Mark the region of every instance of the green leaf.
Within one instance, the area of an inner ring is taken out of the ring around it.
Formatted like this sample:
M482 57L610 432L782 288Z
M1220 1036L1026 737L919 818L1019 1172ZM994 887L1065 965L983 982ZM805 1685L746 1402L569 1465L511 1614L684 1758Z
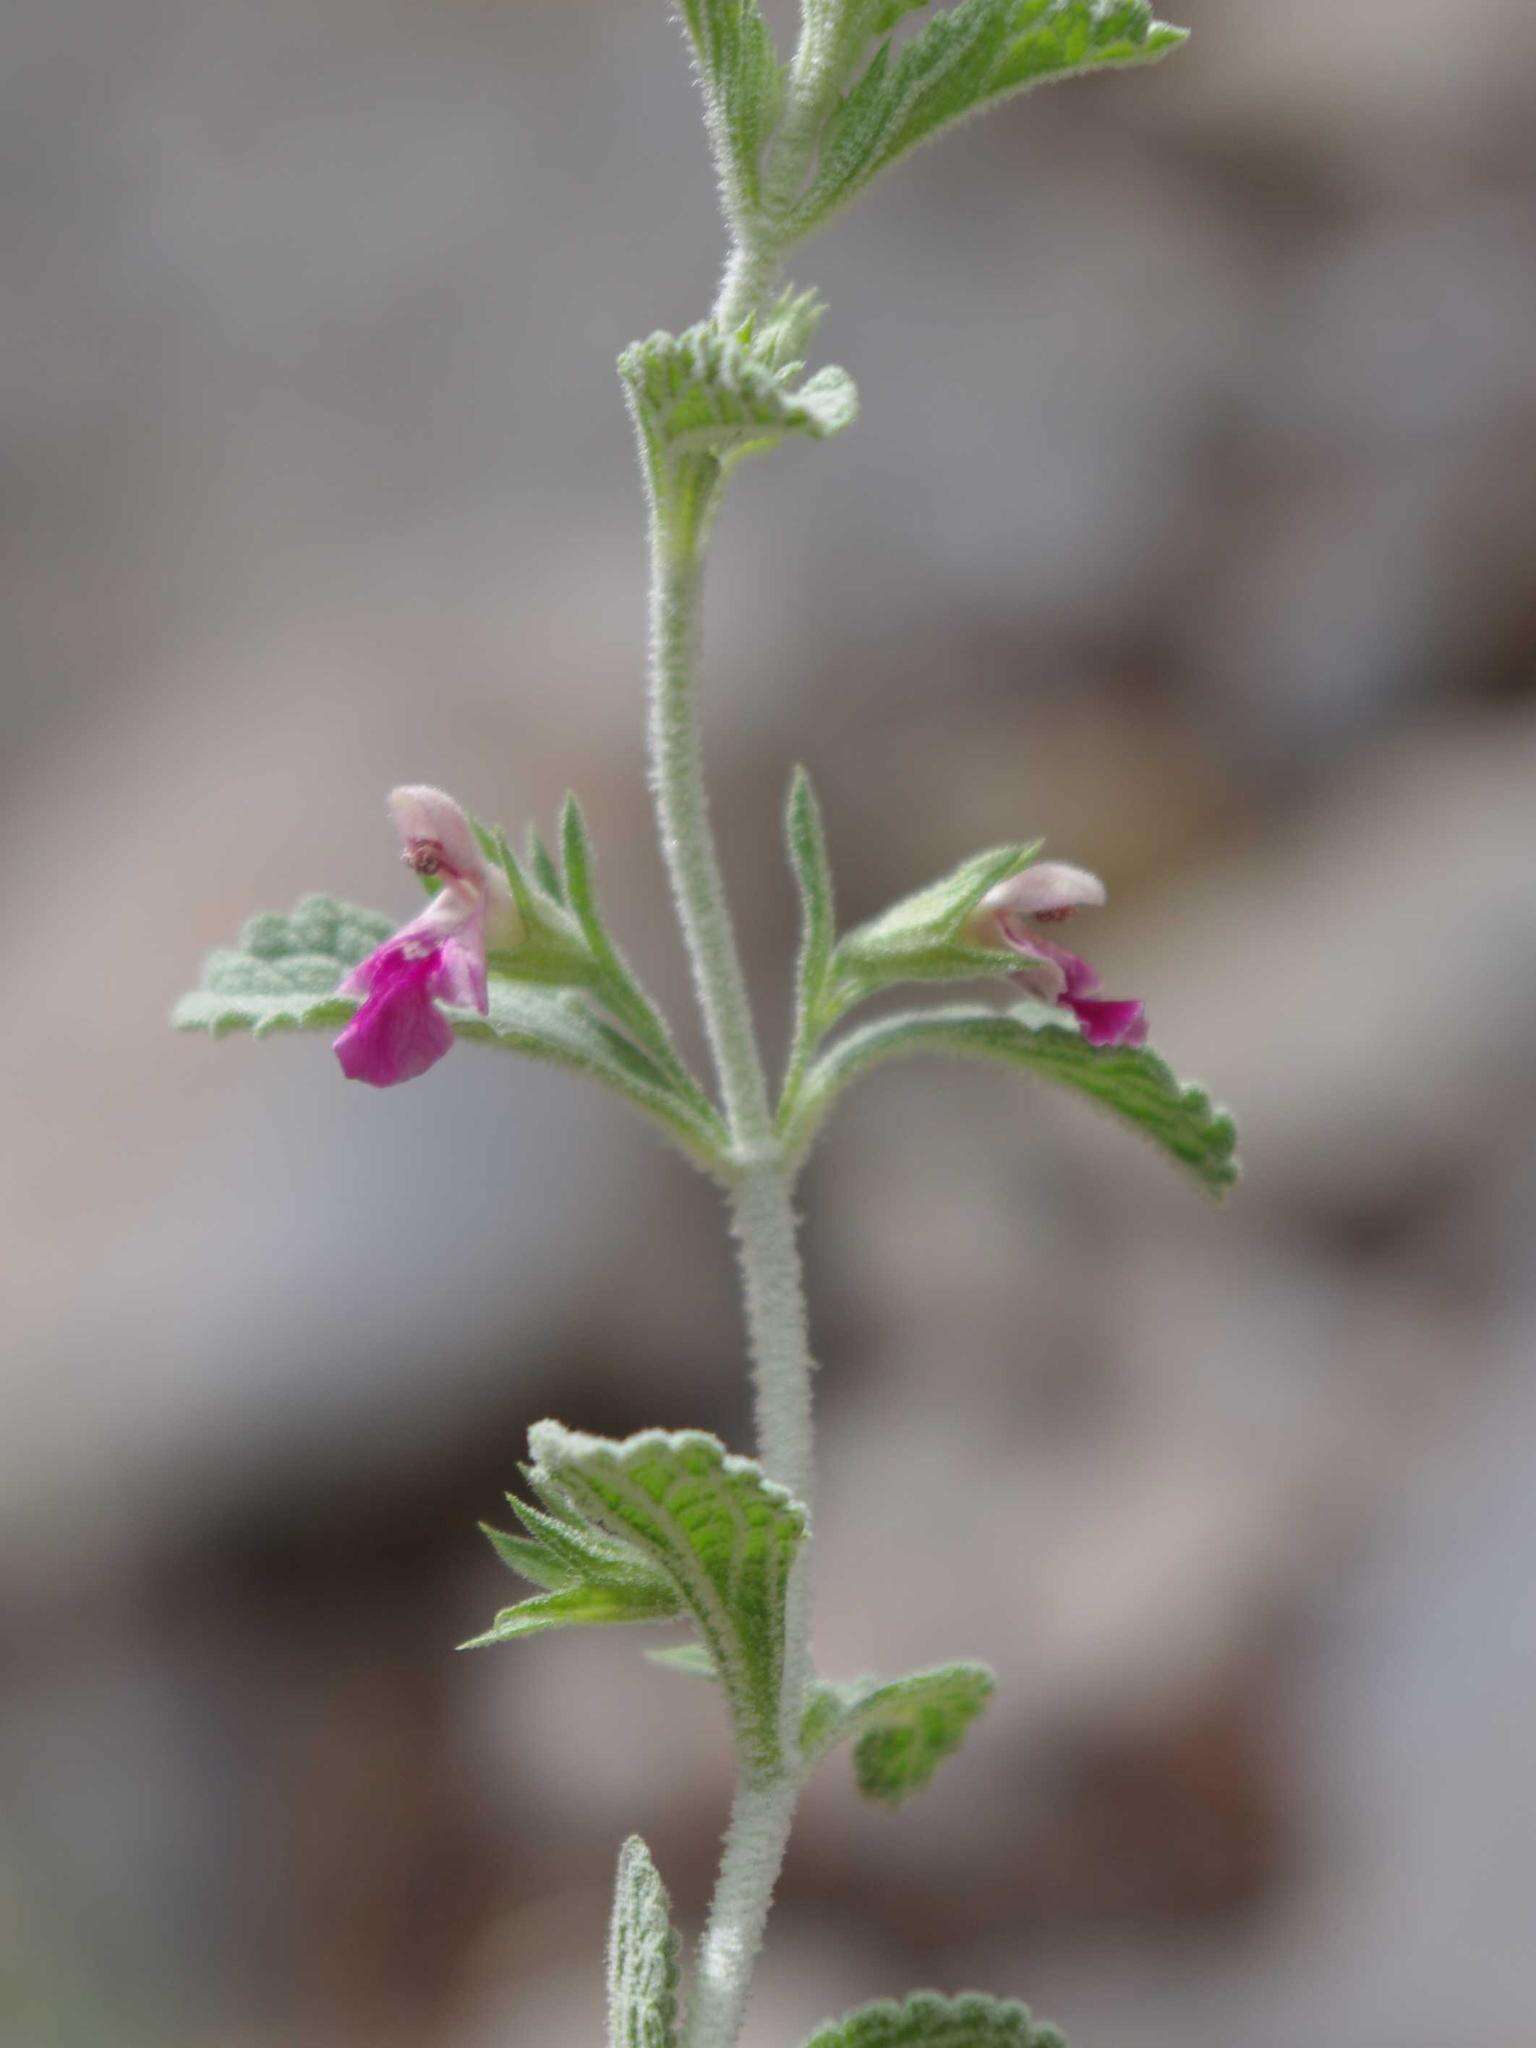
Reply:
M470 820L488 859L501 866L523 925L523 935L514 949L488 953L488 969L512 980L547 986L589 988L600 980L600 969L579 927L558 895L548 892L541 883L524 872L503 832Z
M712 1660L702 1645L692 1643L648 1649L645 1654L649 1662L683 1675L713 1682L717 1676Z
M817 2030L804 2048L1067 2048L1056 2028L1033 2020L1027 2007L1015 2001L1000 2001L974 1993L951 1999L932 1992L918 1992L900 2003L884 2002L863 2008Z
M1192 1172L1209 1193L1220 1195L1237 1180L1234 1122L1200 1087L1178 1081L1163 1060L1148 1048L1090 1046L1061 1007L1026 1001L1007 1011L965 1004L892 1016L862 1027L827 1049L812 1066L784 1136L792 1153L804 1151L842 1090L873 1068L896 1058L938 1053L1022 1068L1070 1087L1133 1126Z
M832 1016L840 1015L855 1003L896 983L1002 977L1016 970L1018 963L1012 952L977 945L966 938L966 925L980 900L992 887L1025 867L1039 851L1042 841L1000 847L972 856L947 875L904 898L872 920L852 931L838 944L830 972Z
M708 125L719 165L737 208L755 209L760 202L763 149L778 117L782 96L782 74L771 34L755 0L680 0L681 12L696 52L706 103Z
M989 99L999 98L1044 82L1094 70L1147 64L1167 55L1188 39L1188 30L1156 20L1145 0L1022 0L1016 11L1004 59L989 81Z
M973 1663L952 1663L883 1683L867 1680L841 1685L819 1682L812 1689L801 1731L802 1746L808 1761L815 1761L844 1740L854 1741L857 1784L866 1796L897 1806L927 1785L939 1763L959 1747L972 1721L982 1712L995 1691L995 1679L988 1667Z
M891 42L883 42L868 66L833 113L824 132L816 174L793 218L793 233L804 233L846 202L902 154L975 107L986 94L988 78L1003 55L1016 0L963 0L935 16L893 60Z
M1089 71L1155 62L1185 39L1187 32L1155 20L1145 0L962 0L935 16L893 59L887 40L833 113L824 132L816 174L791 218L790 233L800 236L844 204L905 153L976 110L1037 84ZM874 18L894 23L906 9L898 6L895 16L886 6Z
M798 375L810 343L826 313L826 304L814 288L801 291L788 284L761 317L747 326L739 337L766 367L781 377Z
M508 1568L547 1590L561 1590L577 1582L581 1576L566 1559L532 1537L519 1537L483 1522L479 1527Z
M490 1629L460 1645L465 1650L514 1641L553 1629L580 1626L601 1626L670 1619L676 1614L675 1605L659 1599L654 1605L639 1593L620 1586L587 1584L552 1590L501 1611Z
M792 778L786 813L786 835L800 898L801 932L797 964L795 1016L787 1093L793 1090L805 1062L827 1021L823 1015L835 944L835 915L832 878L819 806L806 769L797 767Z
M906 15L928 4L930 0L877 0L868 21L866 33L873 36L885 35L895 28Z
M780 1761L786 1588L807 1524L806 1511L750 1461L728 1455L718 1441L701 1433L649 1431L618 1443L570 1432L555 1422L542 1422L531 1433L536 1478L584 1522L637 1554L664 1581L691 1618L722 1682L743 1753L756 1768L771 1772Z
M609 935L597 906L589 840L580 807L574 795L568 795L560 815L565 895L595 968L594 979L597 993L701 1119L712 1119L713 1110L706 1096L676 1052L668 1028Z
M607 1967L609 2048L676 2048L681 1944L671 1924L669 1897L644 1842L635 1835L624 1844L619 1861L609 1937Z
M789 433L822 439L848 425L857 412L857 397L852 381L842 369L825 368L800 385L737 336L722 336L711 322L703 322L676 337L660 331L626 349L618 365L649 457L658 465L696 454L727 460L771 445Z
M564 1513L550 1514L508 1495L509 1501L528 1534L522 1538L483 1524L482 1529L507 1567L545 1589L540 1595L500 1611L490 1629L460 1646L467 1649L510 1641L559 1627L607 1625L673 1619L682 1611L679 1598L667 1579L634 1546L616 1542Z
M260 1038L281 1030L335 1030L355 1014L358 998L336 994L336 982L395 929L388 918L322 897L307 897L289 914L265 913L247 922L237 946L208 955L199 989L181 998L172 1011L173 1028L222 1036L243 1029ZM493 970L488 977L488 1015L465 1009L444 1010L459 1037L495 1045L584 1074L623 1095L707 1171L718 1172L727 1140L716 1115L682 1092L674 1076L592 1010L577 994L523 984Z
M564 884L558 868L535 826L530 826L527 841L527 858L529 868L536 882L554 902L565 904Z
M390 935L394 927L386 917L324 896L303 897L291 913L263 912L247 920L234 947L215 950L205 959L199 990L182 998L172 1015L176 1029L205 1029L218 1036L243 1027L260 1036L281 1029L323 1028L345 1022L356 1007L355 999L335 995L337 982Z

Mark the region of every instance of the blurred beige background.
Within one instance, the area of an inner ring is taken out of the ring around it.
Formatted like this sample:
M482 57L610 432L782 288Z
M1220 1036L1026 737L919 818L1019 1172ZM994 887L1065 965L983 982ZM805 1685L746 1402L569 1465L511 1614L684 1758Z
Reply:
M1536 1372L1536 16L1518 0L1189 0L1196 41L1164 68L1037 95L921 155L802 259L832 301L823 352L855 370L866 411L848 438L744 473L721 529L708 611L709 738L731 878L775 1049L794 920L775 831L790 761L816 773L850 920L988 840L1041 830L1112 885L1090 949L1115 991L1146 994L1159 1045L1241 1111L1249 1180L1224 1214L1075 1102L976 1072L891 1071L853 1099L805 1188L824 1419L818 1642L834 1672L983 1654L1004 1682L980 1734L904 1815L862 1811L842 1769L818 1780L789 1864L749 2048L787 2048L843 2004L925 1983L1023 1993L1085 2048L1532 2048L1536 2041ZM658 0L16 0L0 44L8 1030L4 1423L0 1433L1 1916L14 1963L0 2037L20 2048L554 2048L598 2042L598 1954L618 1841L645 1832L691 1925L705 1902L730 1770L715 1705L613 1633L457 1659L451 1648L515 1590L477 1538L541 1413L609 1432L660 1421L746 1435L736 1308L715 1199L602 1098L473 1050L398 1094L342 1087L323 1042L173 1042L166 1007L246 912L321 886L403 913L410 899L381 809L392 781L432 778L515 830L578 785L596 823L614 922L675 1014L688 1005L643 797L639 493L611 359L631 336L702 312L720 259L709 174L678 38Z

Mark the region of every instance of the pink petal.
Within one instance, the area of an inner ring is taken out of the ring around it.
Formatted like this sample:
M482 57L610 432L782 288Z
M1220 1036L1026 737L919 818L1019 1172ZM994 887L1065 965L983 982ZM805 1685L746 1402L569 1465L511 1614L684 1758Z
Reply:
M1100 986L1099 978L1089 963L1081 957L1035 933L1031 933L1027 941L1029 949L1055 964L1062 974L1065 999L1069 1001L1090 994Z
M488 1009L488 987L483 943L479 943L478 920L475 928L447 941L442 948L436 972L431 983L432 993L441 1001L462 1007L472 1007L485 1014Z
M342 993L368 992L366 1001L333 1044L345 1076L379 1087L395 1085L423 1074L452 1048L454 1035L431 993L441 971L442 949L420 949L413 943L395 938L358 966L342 985Z
M1143 1003L1135 999L1092 999L1068 995L1063 1000L1079 1019L1083 1036L1093 1047L1139 1046L1145 1043L1148 1028Z
M1040 1001L1051 1003L1061 1000L1066 992L1066 977L1060 965L1032 947L1020 944L1013 947L1020 957L1021 964L1012 974L1011 979L1028 994Z

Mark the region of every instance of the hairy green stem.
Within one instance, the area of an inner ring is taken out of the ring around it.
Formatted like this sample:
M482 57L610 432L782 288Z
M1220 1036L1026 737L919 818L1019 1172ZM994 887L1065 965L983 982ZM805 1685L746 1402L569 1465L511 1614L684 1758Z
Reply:
M776 1161L745 1173L732 1192L732 1222L737 1241L756 1397L759 1458L767 1475L809 1506L812 1487L812 1406L807 1315L792 1195L793 1174Z
M751 1152L772 1140L767 1090L709 817L696 696L696 662L702 558L700 536L692 520L681 533L654 489L651 507L651 575L650 598L651 680L648 738L652 781L661 839L733 1143L739 1151Z
M800 38L789 68L784 103L763 167L761 205L749 211L737 198L729 180L722 181L734 241L714 309L714 320L722 332L732 333L765 304L777 282L787 250L796 237L786 223L812 169L823 130L854 53L857 9L846 0L828 0L828 5L805 7Z
M722 333L734 333L768 300L778 279L782 259L774 238L760 221L741 220L738 225L735 240L727 262L713 314L714 321Z
M726 2048L738 2039L744 2018L753 1965L760 1948L774 1887L786 1847L800 1788L799 1775L789 1772L768 1781L742 1780L734 1801L714 1896L691 1988L685 2034L686 2048Z
M792 1196L794 1174L783 1161L709 817L697 699L697 660L703 545L718 491L718 477L695 477L687 491L649 468L651 564L650 768L660 835L729 1127L734 1174L731 1199L753 1376L759 1453L765 1474L809 1506L812 1472L811 1371L804 1292ZM780 1752L784 1761L771 1775L743 1763L689 2004L686 2048L731 2048L740 2034L749 1988L802 1781L799 1729L809 1675L809 1581L804 1547L787 1593Z

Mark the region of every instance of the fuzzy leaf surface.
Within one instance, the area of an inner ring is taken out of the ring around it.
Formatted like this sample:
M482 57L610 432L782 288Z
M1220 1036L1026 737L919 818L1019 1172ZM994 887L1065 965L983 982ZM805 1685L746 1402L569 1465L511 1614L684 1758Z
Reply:
M844 1684L818 1683L812 1690L802 1727L802 1745L809 1761L818 1759L844 1741L853 1741L856 1781L865 1796L897 1806L927 1785L940 1762L959 1748L970 1726L988 1704L995 1690L995 1676L982 1664L956 1662L886 1682L867 1680Z
M966 935L967 920L985 892L1025 867L1040 850L1041 841L997 847L968 858L949 873L908 896L845 936L838 944L828 973L833 1018L867 996L903 982L953 981L1005 976L1017 969L1017 960L1010 952L971 944Z
M696 1432L648 1431L622 1441L593 1438L544 1421L531 1432L535 1477L548 1494L564 1503L584 1524L641 1555L692 1619L723 1686L744 1754L760 1769L776 1769L781 1753L780 1728L785 1638L785 1599L788 1577L807 1529L807 1513L785 1490L768 1481L754 1462L727 1454L716 1439Z
M780 376L793 376L801 369L808 347L826 313L825 303L815 288L802 290L789 284L740 338L769 370Z
M692 1643L650 1649L646 1653L648 1660L660 1667L682 1675L713 1682L716 1677L715 1669L707 1651L700 1644Z
M681 1944L671 1924L669 1897L644 1842L637 1835L626 1842L620 1854L609 1934L607 1968L609 2048L676 2048Z
M1059 1007L1027 1001L1005 1011L961 1004L881 1019L852 1032L822 1053L809 1071L785 1134L792 1152L804 1149L841 1092L864 1074L890 1060L936 1053L1022 1069L1069 1087L1132 1126L1187 1168L1210 1194L1222 1195L1236 1180L1235 1130L1231 1117L1197 1085L1179 1081L1163 1060L1149 1048L1091 1047Z
M824 136L816 175L793 216L793 232L804 233L847 202L902 155L982 107L1043 82L1097 70L1149 63L1177 48L1188 32L1155 20L1146 0L961 0L936 15L895 57L886 40L833 113ZM890 17L893 24L907 9L899 6Z
M304 897L291 913L263 913L248 921L236 946L209 954L198 989L182 997L171 1012L173 1028L221 1036L243 1030L260 1039L278 1031L337 1029L358 1009L358 998L336 994L336 982L395 929L390 919L325 897ZM518 982L495 970L507 956L496 955L488 978L489 1014L451 1007L444 1012L459 1037L494 1045L582 1073L622 1094L700 1163L713 1170L723 1136L715 1119L682 1093L672 1074L593 1011L577 994Z
M861 2009L821 2028L805 2044L805 2048L1067 2048L1056 2028L1034 2021L1027 2007L1015 2001L1001 2001L977 1994L965 1994L953 1999L921 1991L900 2002L884 2002Z
M245 1027L260 1037L273 1030L319 1028L345 1022L357 1006L354 998L336 996L336 986L346 973L389 937L394 927L386 916L320 895L302 897L290 913L264 912L247 920L234 946L213 951L204 962L199 988L181 999L172 1016L176 1029L206 1029L216 1036Z
M786 836L799 895L801 917L790 1075L796 1075L825 1025L824 1013L836 939L833 885L820 809L806 770L797 768L792 779L786 814Z
M798 363L783 369L736 336L722 336L711 322L703 322L676 337L660 331L626 349L618 363L651 458L657 461L700 453L723 459L768 446L790 433L823 439L849 424L857 412L856 388L845 371L829 366L797 386Z
M756 0L679 0L681 14L697 56L712 136L735 199L753 208L759 203L763 149L777 117L782 95L782 74L772 37Z
M509 1494L509 1502L527 1534L519 1536L482 1524L483 1530L503 1562L513 1571L544 1589L539 1595L502 1610L489 1630L460 1647L477 1648L520 1639L555 1628L606 1625L675 1619L682 1610L676 1591L641 1551L587 1527L571 1515L550 1512Z

